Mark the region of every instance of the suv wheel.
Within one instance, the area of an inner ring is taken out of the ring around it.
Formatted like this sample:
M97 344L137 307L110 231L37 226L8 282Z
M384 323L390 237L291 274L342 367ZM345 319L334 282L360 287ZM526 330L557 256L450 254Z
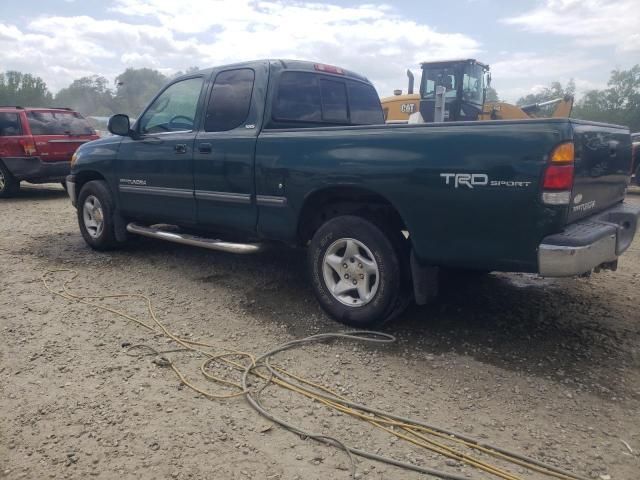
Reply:
M20 183L9 171L4 164L0 160L0 198L8 198L13 196L17 194L20 188Z
M308 253L311 276L314 292L324 310L340 322L355 327L372 327L379 326L399 313L398 306L401 299L401 266L397 252L389 238L378 226L360 217L346 215L333 218L322 225L313 236Z
M113 218L113 213L114 209L112 195L105 181L96 181L87 182L82 188L78 197L77 209L77 213L80 230L83 237L87 244L92 248L98 250L107 250L115 247L119 244L116 239Z

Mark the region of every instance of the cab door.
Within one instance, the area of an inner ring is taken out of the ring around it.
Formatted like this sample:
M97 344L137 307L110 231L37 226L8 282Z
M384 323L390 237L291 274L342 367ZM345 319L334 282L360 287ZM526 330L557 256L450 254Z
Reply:
M213 71L212 86L205 112L203 127L196 137L194 159L194 178L198 223L209 228L242 233L251 233L255 231L257 219L257 209L255 199L254 168L255 148L264 106L264 98L268 75L267 62L246 67Z
M178 80L165 88L155 99L140 118L134 127L132 136L123 139L118 151L117 180L121 209L127 216L161 222L195 223L196 215L193 179L193 150L204 82L203 76L195 76L190 78Z

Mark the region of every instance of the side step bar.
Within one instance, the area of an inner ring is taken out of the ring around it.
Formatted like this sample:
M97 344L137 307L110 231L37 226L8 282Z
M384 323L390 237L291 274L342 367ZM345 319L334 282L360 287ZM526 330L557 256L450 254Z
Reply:
M129 223L126 228L128 232L147 237L159 239L181 244L201 247L214 250L237 254L246 254L257 253L263 249L263 245L259 243L238 243L228 242L217 239L205 238L183 233L171 232L157 228L145 226L134 223Z

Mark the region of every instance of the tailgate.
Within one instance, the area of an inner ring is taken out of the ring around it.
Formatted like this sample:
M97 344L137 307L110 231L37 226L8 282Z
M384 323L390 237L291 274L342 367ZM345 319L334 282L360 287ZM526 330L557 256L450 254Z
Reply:
M65 161L70 161L73 154L77 149L81 145L96 138L95 136L77 137L73 137L65 135L34 135L34 140L36 147L37 153L44 162Z
M594 214L623 200L629 182L631 169L631 140L629 130L624 127L580 121L572 121L576 151L575 164L575 175L572 196L568 218L569 223Z
M70 161L75 150L82 144L98 138L94 130L82 116L73 111L59 110L33 110L27 111L27 117L38 155L44 162L65 161Z

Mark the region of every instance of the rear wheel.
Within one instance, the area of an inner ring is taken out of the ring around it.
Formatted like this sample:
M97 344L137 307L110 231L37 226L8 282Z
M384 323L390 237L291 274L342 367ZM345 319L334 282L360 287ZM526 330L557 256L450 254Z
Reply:
M9 198L16 195L20 188L20 183L11 173L0 160L0 198Z
M98 250L108 250L117 246L119 242L116 240L113 216L114 207L112 196L109 188L105 182L96 180L86 183L82 188L78 197L77 209L77 213L80 230L83 237L87 244L92 248Z
M368 328L378 326L397 315L403 302L402 287L402 270L398 252L386 234L375 224L361 217L345 215L330 219L319 228L312 238L308 253L312 284L315 294L324 310L337 320L350 326Z

